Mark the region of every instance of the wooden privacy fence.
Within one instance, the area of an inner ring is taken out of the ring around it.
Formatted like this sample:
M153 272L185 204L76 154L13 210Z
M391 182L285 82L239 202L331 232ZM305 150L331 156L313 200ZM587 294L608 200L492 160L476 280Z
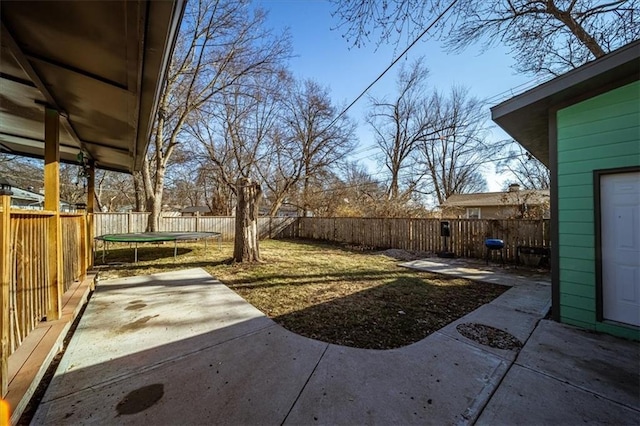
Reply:
M400 219L378 218L300 218L277 236L315 239L380 248L392 248L430 252L438 252L443 250L443 239L440 234L440 219ZM505 244L504 256L506 261L515 261L517 246L550 247L549 220L493 220L471 219L446 219L450 225L451 233L448 250L460 257L483 258L486 254L484 243L486 238L496 238L504 240Z
M440 219L344 218L305 218L261 217L258 222L260 238L300 238L321 240L366 246L376 248L393 248L429 252L438 252L443 250L443 240L440 234ZM451 234L448 250L460 257L483 258L486 253L484 244L485 238L496 238L504 240L505 244L504 256L506 261L515 261L517 246L550 247L549 220L522 220L446 219L450 223ZM233 241L235 229L235 217L189 216L187 217L162 217L160 223L160 231L191 232L220 232L224 241ZM95 235L135 232L145 232L148 213L94 213Z
M233 241L235 233L235 217L191 216L164 216L160 218L159 231L168 232L219 232L223 241ZM93 217L94 227L94 235L98 236L108 234L145 232L149 212L131 212L129 213L94 213ZM285 228L291 225L298 218L284 217L260 217L258 221L259 238L277 238Z

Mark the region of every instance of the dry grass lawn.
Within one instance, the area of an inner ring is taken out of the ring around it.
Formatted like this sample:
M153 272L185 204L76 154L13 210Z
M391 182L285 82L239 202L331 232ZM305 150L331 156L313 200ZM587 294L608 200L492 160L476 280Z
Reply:
M182 268L202 267L282 326L301 335L332 343L363 348L386 349L404 346L420 340L449 323L497 297L508 289L502 286L473 282L463 279L453 279L434 274L409 270L397 266L398 261L380 253L354 251L343 247L307 241L280 241L269 240L261 242L262 264L235 264L231 262L232 243L223 243L221 251L212 243L205 252L203 243L189 243L179 244L177 261L173 259L173 244L139 247L139 264L133 264L133 249L123 245L110 251L106 259L109 266L101 272L101 279L155 273ZM100 253L96 253L96 264L101 264Z

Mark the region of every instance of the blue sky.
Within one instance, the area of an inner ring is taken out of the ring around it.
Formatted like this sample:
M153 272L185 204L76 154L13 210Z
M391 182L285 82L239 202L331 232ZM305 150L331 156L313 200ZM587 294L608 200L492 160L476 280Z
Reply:
M353 48L343 39L340 30L332 30L339 22L331 16L333 5L324 0L258 0L257 4L269 11L268 25L277 31L289 27L295 56L290 62L290 67L297 78L311 78L330 89L334 102L343 105L349 104L381 73L406 46L381 46L376 50L375 41L362 48ZM406 57L409 62L423 55L430 71L429 84L433 87L446 91L454 84L469 87L471 95L483 99L492 98L491 105L509 97L512 89L514 94L522 91L533 80L531 76L518 74L512 67L514 62L507 50L499 46L482 53L479 45L472 46L460 54L448 54L442 51L439 43L432 41L420 41L411 49ZM364 97L349 111L348 115L359 123L357 134L360 140L360 147L354 151L357 158L363 158L370 170L376 170L372 157L376 150L364 150L373 143L371 129L363 122L368 100ZM377 97L394 93L394 83L400 61L368 93ZM490 190L497 191L502 189L502 179L494 175L490 166L485 170ZM508 136L489 121L492 128L492 139L501 140Z

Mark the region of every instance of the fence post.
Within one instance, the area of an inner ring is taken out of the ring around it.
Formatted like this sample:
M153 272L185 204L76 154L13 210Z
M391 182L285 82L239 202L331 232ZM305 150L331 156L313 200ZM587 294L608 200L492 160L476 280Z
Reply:
M197 211L195 213L195 232L199 232L200 226L200 213L201 212Z
M132 233L133 215L132 211L129 211L127 217L127 231L128 233Z
M269 228L268 237L269 239L273 239L274 238L273 234L273 230L272 223L273 217L271 216L269 216Z
M8 387L8 365L9 343L9 308L10 286L11 243L10 234L10 206L11 192L8 188L7 190L0 190L0 205L2 208L0 215L0 306L0 327L1 331L0 340L0 396L5 397Z

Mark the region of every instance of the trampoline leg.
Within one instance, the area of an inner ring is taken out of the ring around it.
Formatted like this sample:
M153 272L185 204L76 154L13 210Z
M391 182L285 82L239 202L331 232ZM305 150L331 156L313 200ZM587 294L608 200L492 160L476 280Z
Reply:
M174 260L176 260L177 256L177 240L174 240Z
M136 264L138 261L138 245L136 241L135 245L134 254L134 258Z
M102 262L104 265L105 261L105 249L107 242L105 241L103 241L102 254Z

